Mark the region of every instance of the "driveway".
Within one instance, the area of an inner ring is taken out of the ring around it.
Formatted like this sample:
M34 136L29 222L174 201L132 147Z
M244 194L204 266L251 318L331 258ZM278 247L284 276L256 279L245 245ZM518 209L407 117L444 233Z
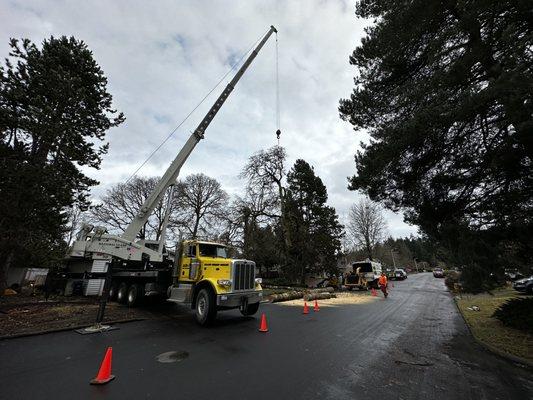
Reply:
M487 352L473 341L442 281L426 273L411 276L406 281L395 282L388 300L379 297L365 303L324 307L317 313L302 315L301 308L280 304L263 304L259 310L267 314L269 333L258 333L259 317L242 317L238 311L220 313L216 326L206 329L196 325L190 312L180 307L156 320L134 322L120 325L120 329L102 334L81 336L72 331L0 341L2 398L11 399L125 399L336 399L482 399L533 399L533 372ZM106 386L96 387L88 384L97 371L107 346L113 346L113 373L118 377ZM168 358L166 352L176 352Z

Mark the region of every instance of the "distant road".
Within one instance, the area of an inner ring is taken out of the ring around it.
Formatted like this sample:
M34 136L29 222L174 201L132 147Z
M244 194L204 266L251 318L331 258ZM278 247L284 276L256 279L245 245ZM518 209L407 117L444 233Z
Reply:
M488 353L473 341L441 279L434 279L430 273L422 273L395 284L387 301L380 297L369 303L324 307L318 312L303 316L300 308L276 304L262 305L260 310L267 314L270 331L266 334L257 332L260 318L244 318L236 311L222 313L216 326L209 329L198 327L189 313L179 310L157 320L122 324L118 330L98 335L83 336L68 332L0 341L0 366L1 398L12 399L145 399L292 399L430 400L445 399L510 399L525 400L533 398L533 372ZM95 375L107 346L113 346L113 373L118 377L105 387L90 387L88 383ZM155 357L169 351L179 351L181 362L159 363Z

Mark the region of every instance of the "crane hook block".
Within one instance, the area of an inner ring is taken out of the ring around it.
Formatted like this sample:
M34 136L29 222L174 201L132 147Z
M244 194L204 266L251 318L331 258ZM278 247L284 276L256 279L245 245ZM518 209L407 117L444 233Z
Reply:
M281 132L279 128L276 132L277 139L279 140L280 138Z

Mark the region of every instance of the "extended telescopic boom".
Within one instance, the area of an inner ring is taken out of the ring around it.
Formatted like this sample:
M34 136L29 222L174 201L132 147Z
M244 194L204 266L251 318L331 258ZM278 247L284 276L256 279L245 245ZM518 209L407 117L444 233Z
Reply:
M122 235L122 238L131 241L135 239L138 233L149 217L169 187L174 184L179 174L181 168L197 144L204 136L205 131L232 91L237 83L271 35L278 32L275 27L271 26L269 30L250 55L231 81L220 95L198 126L191 135L172 163L158 183L156 187L144 203L136 217L130 224Z

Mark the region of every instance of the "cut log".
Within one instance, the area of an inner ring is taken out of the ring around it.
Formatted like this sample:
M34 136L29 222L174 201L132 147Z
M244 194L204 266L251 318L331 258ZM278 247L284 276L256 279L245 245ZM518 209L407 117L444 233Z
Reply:
M303 298L304 294L304 292L300 291L290 291L292 292L287 292L279 294L274 294L270 296L269 295L271 302L277 302L286 301L290 300Z
M325 299L336 298L336 295L332 293L308 293L303 296L303 297L305 301L317 300L321 299Z
M320 288L308 289L307 292L312 293L332 293L334 292L334 288L330 287L325 287L327 288Z

